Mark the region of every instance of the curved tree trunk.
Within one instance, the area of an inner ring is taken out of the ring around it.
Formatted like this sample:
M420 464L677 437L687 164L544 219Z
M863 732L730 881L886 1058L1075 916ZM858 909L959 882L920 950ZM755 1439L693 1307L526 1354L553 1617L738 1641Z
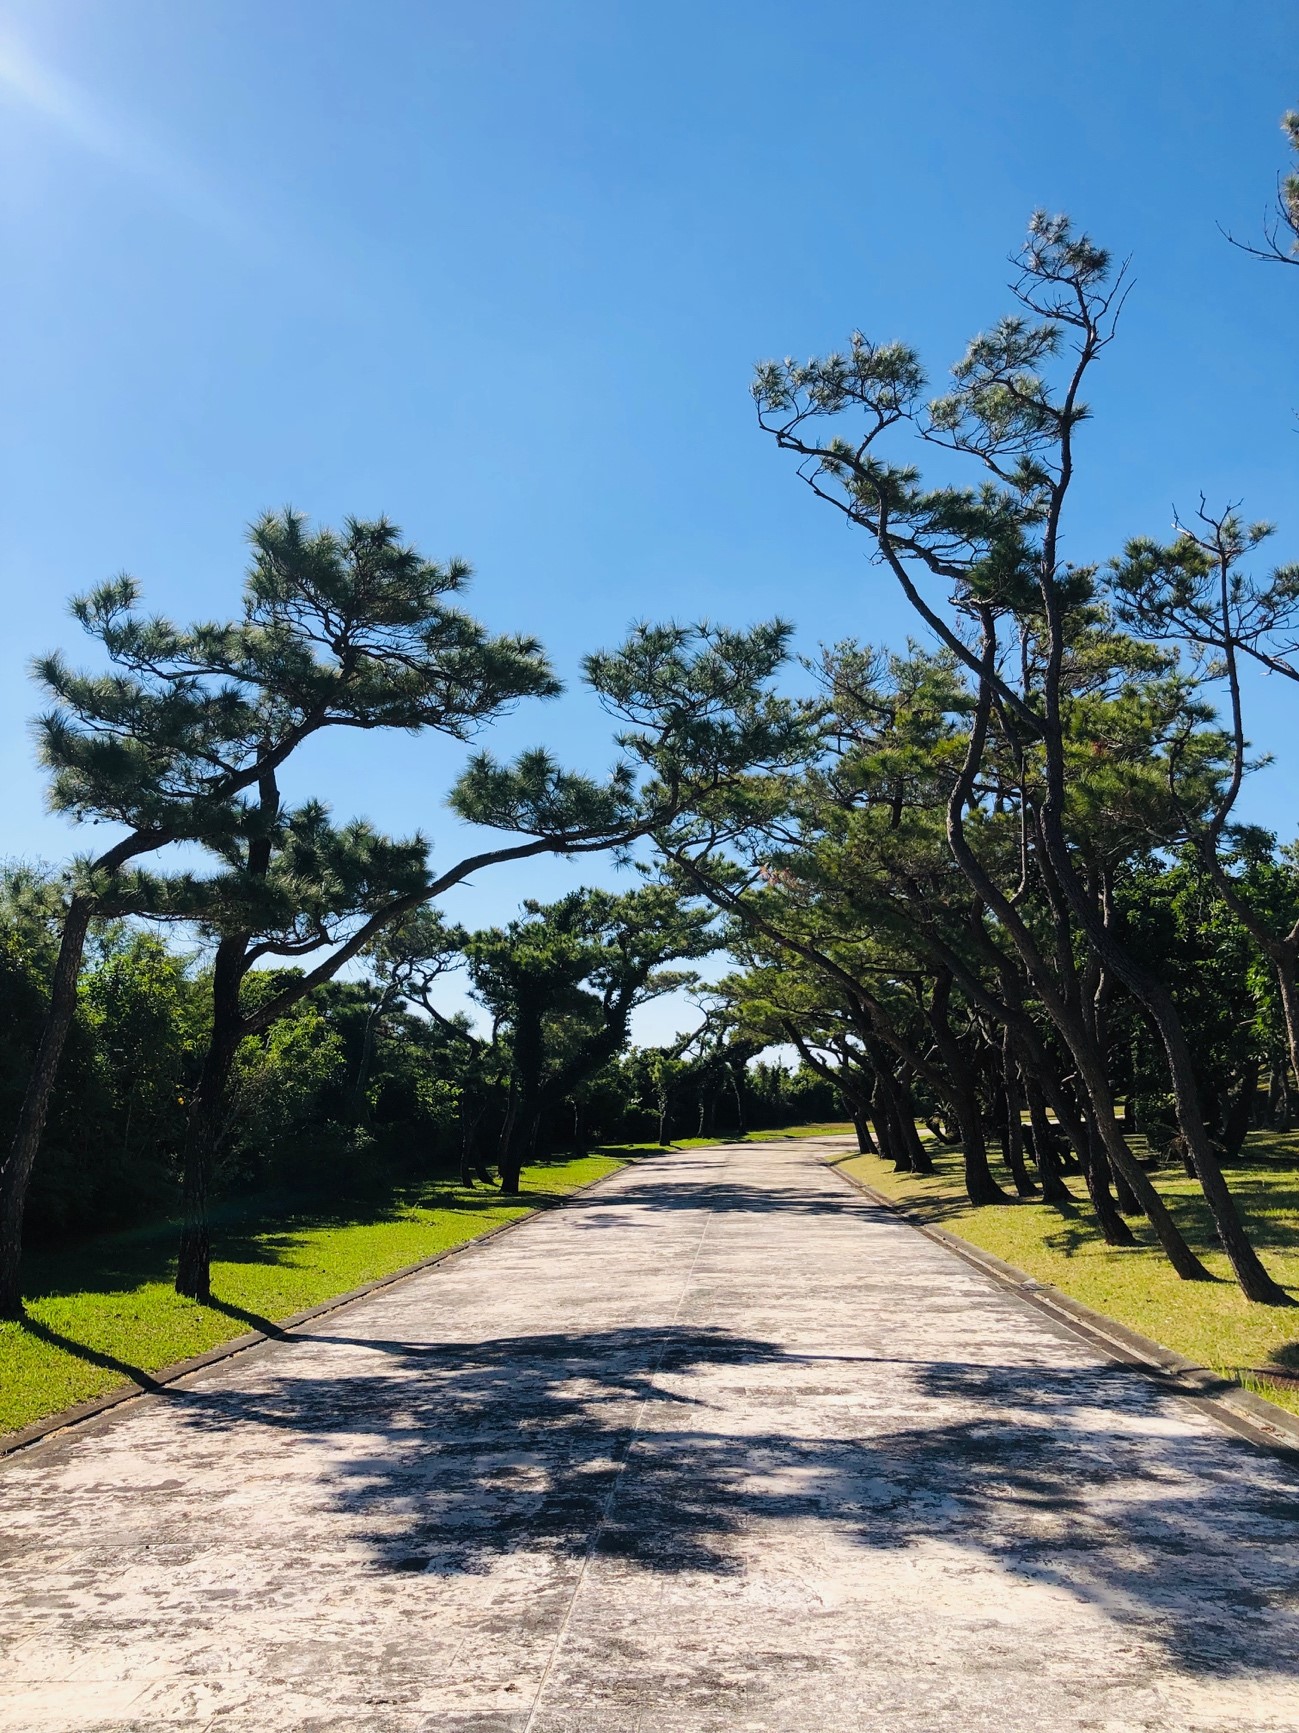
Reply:
M213 965L213 1023L199 1079L190 1107L183 1157L183 1220L175 1286L176 1292L206 1304L210 1299L210 1236L208 1202L215 1156L225 1127L230 1077L239 1043L245 1031L240 1009L240 993L247 966L247 933L229 935L219 943Z
M211 1239L208 1207L214 1164L225 1122L229 1079L240 1036L237 1029L221 1031L210 1043L189 1115L183 1158L183 1220L175 1282L175 1292L205 1304L210 1302Z
M1250 1241L1211 1144L1201 1107L1199 1086L1190 1049L1176 1006L1167 988L1139 964L1103 922L1072 867L1059 815L1063 794L1056 777L1048 773L1048 798L1043 808L1041 827L1053 870L1103 966L1119 979L1152 1019L1166 1053L1179 1126L1189 1160L1214 1218L1217 1235L1246 1297L1254 1302L1287 1306L1293 1303L1288 1293L1270 1276ZM1145 1201L1137 1175L1146 1178L1137 1163L1114 1162L1144 1207Z
M1033 1141L1033 1156L1040 1177L1043 1200L1048 1204L1071 1203L1075 1201L1060 1173L1056 1144L1056 1134L1050 1124L1043 1093L1037 1081L1028 1075L1024 1083Z
M894 1092L895 1086L891 1076L886 1077L885 1069L881 1066L876 1069L875 1083L872 1100L872 1111L879 1139L881 1156L892 1162L895 1173L912 1171L911 1154L902 1136Z
M918 1174L930 1174L934 1172L932 1157L917 1128L917 1109L911 1085L909 1067L901 1066L897 1085L901 1132L909 1152L912 1171Z
M22 1315L21 1264L24 1212L30 1180L42 1136L59 1063L76 1008L78 978L92 911L90 899L73 896L66 913L46 1015L11 1145L0 1170L0 1318L17 1318Z
M1180 1129L1199 1182L1214 1218L1216 1231L1246 1298L1259 1303L1290 1306L1294 1303L1289 1294L1269 1274L1250 1241L1212 1147L1199 1108L1197 1081L1189 1046L1171 998L1159 984L1147 984L1149 1006L1159 1028L1169 1063Z
M892 1061L881 1045L873 1054L878 1089L872 1098L873 1105L877 1100L876 1125L881 1111L887 1116L891 1158L895 1161L895 1171L907 1171L922 1175L932 1174L934 1170L931 1154L917 1131L915 1121L915 1105L908 1085L892 1069Z
M1007 1164L1012 1174L1017 1194L1022 1197L1037 1196L1038 1189L1029 1176L1025 1161L1021 1100L1018 1069L1015 1060L1009 1029L1003 1031L1001 1048L1002 1075L1005 1109L1005 1131L1004 1152Z
M1004 895L976 857L964 832L963 811L984 748L992 691L986 675L981 681L965 764L948 802L948 836L955 858L976 893L1005 929L1049 1016L1074 1059L1095 1116L1094 1122L1114 1170L1122 1172L1145 1210L1163 1250L1179 1276L1189 1280L1210 1280L1209 1272L1191 1250L1152 1183L1131 1154L1115 1120L1113 1100L1105 1067L1078 1009L1067 1001L1053 972L1014 905ZM985 621L985 668L990 669L996 650L990 621ZM1102 1223L1108 1241L1111 1233L1132 1237L1114 1210L1108 1223ZM1092 1189L1090 1172L1089 1189L1099 1210L1107 1201ZM1048 849L1048 864L1058 877L1055 859ZM1085 1162L1085 1143L1076 1146Z
M1189 1046L1174 1000L1162 982L1143 967L1110 929L1076 869L1065 832L1065 754L1061 707L1061 672L1066 646L1060 596L1055 577L1051 532L1039 585L1050 642L1043 682L1046 716L1043 732L1045 797L1038 814L1038 828L1049 865L1091 948L1105 970L1122 984L1153 1019L1165 1050L1182 1137L1214 1219L1216 1231L1246 1298L1259 1303L1291 1305L1290 1295L1270 1276L1249 1239L1212 1148L1201 1108L1199 1084ZM985 616L987 667L991 669L992 637L991 616ZM1141 1196L1124 1161L1114 1165Z
M929 1011L929 1018L937 1046L950 1081L952 1105L961 1130L965 1186L970 1203L978 1207L1009 1201L996 1181L989 1165L978 1096L973 1072L951 1028L948 1016L952 979L951 971L941 970L936 973Z

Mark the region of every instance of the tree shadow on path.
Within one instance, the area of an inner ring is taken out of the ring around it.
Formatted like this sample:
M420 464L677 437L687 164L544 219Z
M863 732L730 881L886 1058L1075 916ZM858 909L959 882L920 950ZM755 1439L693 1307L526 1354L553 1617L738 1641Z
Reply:
M851 1545L890 1553L937 1542L1020 1580L1059 1587L1157 1643L1189 1673L1299 1675L1299 1623L1292 1597L1299 1556L1299 1478L1289 1465L1203 1424L1175 1394L1128 1368L951 1363L795 1352L722 1330L675 1327L577 1332L429 1344L316 1332L302 1342L344 1351L262 1363L257 1389L214 1386L175 1394L188 1426L206 1432L268 1426L291 1436L328 1435L335 1482L328 1488L381 1569L480 1574L505 1554L598 1555L649 1573L743 1574L747 1549L770 1523L827 1524ZM737 1389L754 1430L729 1429Z

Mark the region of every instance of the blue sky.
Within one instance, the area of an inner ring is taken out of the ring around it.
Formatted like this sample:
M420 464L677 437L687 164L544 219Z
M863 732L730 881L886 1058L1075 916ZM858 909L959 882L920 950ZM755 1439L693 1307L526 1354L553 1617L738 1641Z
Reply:
M1277 557L1295 557L1299 274L1253 264L1226 244L1215 225L1256 232L1284 155L1277 117L1299 101L1299 14L1287 5L1157 0L1050 7L1019 0L835 8L772 0L539 0L474 7L431 0L114 0L113 5L0 0L0 333L0 563L5 591L0 743L9 794L1 854L58 859L86 843L46 814L24 722L36 704L24 668L34 651L75 642L65 596L122 568L141 578L151 604L184 616L229 610L239 590L243 524L262 507L290 502L324 521L386 511L431 555L465 554L478 570L471 603L493 626L539 633L565 677L636 617L794 618L804 648L848 634L900 643L910 623L852 535L804 491L754 422L747 381L756 358L832 348L853 329L916 342L936 375L1007 304L1005 261L1034 205L1066 210L1134 266L1135 291L1095 389L1071 534L1074 558L1106 557L1129 533L1165 531L1175 503L1243 497L1248 513L1278 520ZM393 829L424 828L446 861L466 840L440 804L460 754L431 741L355 739L319 746L300 784ZM1248 796L1250 811L1292 836L1299 802L1295 688L1260 682L1250 698L1253 736L1279 756ZM590 768L612 758L607 721L578 691L519 713L496 732L502 751L537 739ZM458 894L455 914L473 923L504 919L523 894L557 895L590 864L502 873Z

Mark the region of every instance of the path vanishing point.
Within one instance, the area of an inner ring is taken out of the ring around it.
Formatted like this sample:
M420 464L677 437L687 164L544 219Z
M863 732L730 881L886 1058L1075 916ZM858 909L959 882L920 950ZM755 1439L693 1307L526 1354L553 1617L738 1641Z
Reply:
M0 1728L62 1733L112 1729L344 1730L348 1733L858 1733L1299 1729L1299 1470L1218 1426L1203 1409L1124 1366L859 1194L823 1165L824 1145L785 1143L686 1151L625 1168L577 1201L267 1344L17 1454L0 1471Z

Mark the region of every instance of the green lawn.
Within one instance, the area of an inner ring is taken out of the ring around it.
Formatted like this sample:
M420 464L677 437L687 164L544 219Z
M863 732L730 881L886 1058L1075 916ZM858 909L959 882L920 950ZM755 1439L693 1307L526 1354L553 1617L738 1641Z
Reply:
M1129 1251L1106 1247L1094 1228L1080 1179L1069 1180L1080 1205L1052 1207L1033 1200L974 1210L960 1185L960 1151L932 1144L937 1171L933 1177L898 1174L880 1157L855 1155L838 1158L838 1165L921 1216L1192 1360L1225 1373L1289 1410L1299 1413L1299 1388L1271 1383L1259 1370L1272 1365L1299 1378L1299 1309L1253 1305L1243 1299L1214 1240L1208 1211L1197 1185L1178 1169L1164 1168L1151 1175L1183 1231L1216 1279L1210 1283L1180 1281L1159 1251L1144 1221L1132 1221L1140 1246ZM1294 1141L1260 1133L1249 1138L1246 1163L1228 1169L1228 1180L1270 1271L1299 1298L1299 1169L1276 1164L1276 1158L1294 1160ZM1141 1139L1132 1139L1135 1152L1144 1153Z
M491 1228L540 1208L621 1165L627 1157L602 1153L544 1163L525 1170L521 1198L504 1202L493 1193L439 1184L383 1202L292 1214L262 1206L225 1211L214 1232L213 1303L207 1307L178 1297L173 1290L175 1224L101 1237L56 1252L29 1255L24 1268L29 1317L25 1323L0 1323L0 1432L12 1430L108 1391L137 1372L150 1373L478 1236Z

